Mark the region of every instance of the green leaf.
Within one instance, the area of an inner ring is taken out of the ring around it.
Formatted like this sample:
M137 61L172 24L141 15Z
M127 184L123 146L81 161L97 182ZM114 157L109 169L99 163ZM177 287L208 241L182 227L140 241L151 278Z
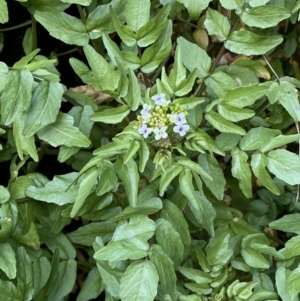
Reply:
M19 295L19 293L16 287L13 282L0 279L0 283L1 295L3 299L4 297L6 301L20 301L22 300Z
M87 6L91 4L92 0L60 0L64 3L78 4L80 5Z
M208 173L204 171L200 165L187 158L179 158L181 159L177 159L177 162L184 167L190 169L192 171L193 171L199 175L205 177L209 180L212 180L212 178Z
M141 260L132 263L128 266L121 279L120 284L120 297L122 301L141 301L139 300L148 301L153 301L157 293L158 281L158 277L157 272L153 263L147 260Z
M260 151L262 152L266 152L273 149L284 145L292 142L299 141L300 137L300 134L296 134L294 135L280 135L276 137L272 137L268 142L260 147Z
M300 290L300 268L296 268L287 276L286 283L286 290L292 300L296 300L298 297Z
M49 229L42 227L44 228L38 228L38 231L41 241L46 244L49 249L54 253L55 249L59 249L60 253L59 255L61 259L65 259L66 260L70 258L71 259L75 258L76 254L76 250L75 249L66 236L61 232L57 234L54 234L49 231Z
M260 181L262 185L268 189L273 193L276 195L280 195L280 191L279 190L268 173L265 169L265 168L267 164L267 159L265 155L257 152L258 153L253 154L251 160L251 167L254 174Z
M137 167L136 162L131 158L125 165L121 156L119 156L115 165L118 176L123 183L127 195L128 201L130 206L134 208L137 206L137 198L138 188L139 176Z
M212 0L204 0L198 3L192 0L178 0L177 2L184 4L184 5L188 11L191 20L198 20L201 12L202 11L208 7L210 1Z
M77 177L77 173L74 172L69 174L54 176L53 180L49 182L43 187L29 186L26 191L26 195L34 199L50 203L54 203L61 206L68 203L73 203L76 196L78 190L78 186L72 185Z
M258 149L263 145L267 144L268 141L279 134L281 134L281 130L270 129L262 127L256 127L258 128L253 128L248 131L244 137L240 140L240 144L239 145L242 150L247 151L257 150Z
M164 200L162 209L160 212L162 218L170 222L175 230L180 234L181 239L184 244L184 245L189 246L191 243L191 237L189 232L189 228L186 220L181 210L172 202L168 200Z
M1 96L1 120L4 125L8 125L12 123L20 114L27 111L30 105L31 99L32 90L33 82L33 78L32 74L28 71L24 70L20 71L14 70L10 70L7 75L7 83Z
M241 138L241 136L239 135L227 133L220 133L216 138L216 140L215 140L219 147L225 151L232 150L239 142Z
M141 89L136 76L135 75L132 69L130 69L128 70L129 74L129 78L128 93L125 99L129 106L132 111L136 111L138 108L140 104L141 100Z
M83 284L76 300L77 301L87 301L92 299L96 299L101 293L104 289L104 285L99 272L97 268L95 267L90 271L85 280Z
M113 0L107 4L99 5L89 13L87 19L86 23L86 27L89 32L92 39L95 39L99 37L104 33L109 34L116 31L112 19L110 15L109 8L111 6L120 19L123 24L125 21L124 12L125 10L126 2L122 0Z
M182 98L178 98L173 101L173 104L177 104L177 103L185 110L190 110L194 108L198 105L206 101L205 100L205 99L201 97L189 97L185 98L186 97Z
M202 179L205 184L215 196L218 200L223 200L226 181L224 176L223 171L215 157L205 154L200 154L198 158L198 161L200 165L206 173L210 175L212 179L211 180L205 177L202 177ZM218 185L215 184L218 183Z
M160 181L160 190L159 195L162 197L169 186L173 179L177 177L182 170L183 169L179 164L175 163L174 163L167 168L165 173L161 176Z
M287 214L283 216L283 217L272 222L268 225L273 229L274 229L286 232L294 232L298 234L299 236L300 232L300 213L296 213L292 214Z
M0 268L6 275L9 279L14 279L16 276L16 258L15 253L10 244L6 242L2 243L0 243Z
M182 266L178 269L180 273L190 280L191 280L199 284L211 283L212 279L209 274L203 271L190 268L188 267Z
M174 264L175 269L177 270L183 260L184 248L184 246L181 240L179 233L175 230L170 222L162 218L159 218L156 222L157 228L155 233L157 242L161 247L163 251L164 252L170 257Z
M279 251L281 255L283 255L285 259L290 259L292 258L300 255L300 236L295 236L291 238L285 243L285 247Z
M98 167L94 167L89 170L82 176L81 175L81 180L77 191L76 196L72 210L69 217L73 218L75 217L79 210L83 205L88 195L93 192L92 188L95 186L99 171Z
M161 8L155 17L146 23L140 28L138 30L136 34L137 42L138 46L142 47L146 47L148 46L157 40L163 31L166 27L168 23L169 6L163 6L165 7ZM134 16L133 19L136 19L136 16ZM134 0L130 1L134 2Z
M249 119L253 117L255 115L255 111L249 109L237 108L233 106L224 104L218 104L217 106L218 112L221 116L228 120L233 122L237 122L245 119Z
M293 301L290 297L286 289L287 275L285 267L281 266L277 268L275 276L276 278L276 286L279 296L283 299L281 300L289 301Z
M75 260L73 259L69 259L67 260L61 261L59 264L57 273L55 277L55 282L53 287L49 295L49 299L47 300L63 300L64 297L70 294L75 284L76 278L76 274L77 264Z
M8 11L7 4L5 0L0 0L0 23L3 23L1 24L8 22Z
M10 193L4 186L0 185L0 204L3 204L7 202L10 198Z
M17 272L18 288L20 296L25 301L31 301L34 293L33 276L33 269L29 256L23 247L19 247L17 253Z
M6 242L7 240L11 235L17 223L18 215L18 210L14 201L10 200L10 201L5 203L1 205L0 210L0 242Z
M13 68L19 69L23 69L36 55L40 50L41 49L36 49L30 53L24 57L23 57L13 65ZM30 71L29 69L28 71Z
M76 74L84 83L91 85L93 84L93 71L90 70L88 66L79 60L75 58L71 58L70 57L69 62L73 69Z
M233 31L228 38L224 43L225 48L235 53L241 54L249 56L252 55L261 55L266 53L274 48L278 45L282 43L283 39L280 35L268 36L260 36L252 32L246 31Z
M299 156L286 150L282 149L273 150L268 153L267 160L267 166L270 171L278 178L282 180L288 184L293 185L300 184L300 160Z
M239 6L237 1L233 0L220 0L220 4L225 8L228 10L233 10L238 8Z
M262 5L264 6L259 6L247 9L242 13L241 18L241 19L246 25L251 26L262 28L266 28L276 26L281 21L290 17L291 15L289 10L283 7L272 5Z
M114 231L116 227L116 223L100 222L92 222L68 234L68 237L72 243L81 245L86 246L92 246L97 236L100 236L103 242L105 243L111 240Z
M200 194L195 191L192 182L192 174L189 169L185 169L181 172L179 181L181 193L186 196L189 202L191 208L194 215L198 221L208 232L210 236L214 236L214 231L213 222L216 215L215 211L211 203L207 200L205 196Z
M172 261L169 256L165 253L164 253L162 249L159 245L153 244L150 249L149 256L150 261L153 263L158 274L161 287L163 290L164 294L166 293L170 295L172 299L172 300L176 300L177 293L176 284L177 278L175 272L174 265Z
M107 124L114 124L119 123L129 114L130 110L129 106L127 105L123 105L121 106L116 108L108 109L105 110L100 112L97 112L90 117L92 121L99 122L103 122Z
M96 191L97 195L100 196L110 191L117 185L118 181L115 170L112 168L107 166L103 166L99 172L99 178L100 176L99 182L97 186Z
M31 104L27 113L23 134L26 138L31 136L44 127L49 124L55 122L57 116L61 105L62 96L64 92L63 86L59 83L51 81L41 81L34 90L32 97Z
M56 121L44 127L44 128L37 132L38 137L42 140L46 141L51 145L55 147L59 145L65 145L69 147L75 146L82 147L88 147L91 143L89 139L79 131L79 129L73 125L74 120L72 116L60 112L57 117Z
M246 133L244 129L236 125L230 121L229 121L223 117L219 114L213 111L211 111L205 114L205 116L206 120L215 128L221 132L236 134L241 135L245 135Z
M141 140L140 143L140 147L138 151L139 157L140 158L139 165L139 171L141 174L144 170L148 161L150 154L150 152L147 143L143 140Z
M285 81L278 85L277 83L273 83L271 86L267 95L268 98L270 103L272 104L278 101L280 102L280 103L286 110L295 121L300 121L300 112L299 107L298 94L297 90L293 84Z
M94 75L93 79L93 83L96 90L102 91L109 90L114 90L117 88L120 77L120 74L112 68L106 60L98 53L96 51L92 46L86 45L83 49L89 64L92 70Z
M139 28L140 28L147 23L149 19L151 2L148 0L134 1L136 0L128 0L126 5L125 12L128 27L132 30L132 31L137 32Z
M197 75L199 78L203 78L207 76L208 76L209 71L211 64L211 59L204 50L197 45L188 41L182 37L181 37L177 39L178 46L179 45L180 45L182 52L182 56L181 58L183 63L187 69L191 72L195 69L197 70Z
M55 12L55 17L52 11L36 11L34 14L35 19L45 27L51 36L60 40L67 44L82 46L87 45L89 41L89 36L87 32L86 28L83 22L79 19L67 14L63 12Z
M171 42L172 26L172 22L169 20L166 27L162 33L156 41L149 47L144 51L141 60L141 64L142 66L141 71L146 73L150 73L154 71L164 59L166 59L170 53L172 47Z
M204 24L207 30L209 35L215 35L220 42L222 42L226 40L230 32L230 23L228 19L220 13L217 11L210 8L209 7L206 13L206 18L204 22Z
M231 153L232 157L232 166L231 170L233 177L237 178L239 181L239 186L242 191L247 198L251 198L252 196L252 174L249 165L247 161L248 160L248 156L244 151L237 149L239 148L234 148Z
M253 105L255 102L257 100L266 94L268 90L268 86L264 85L249 85L251 86L247 86L239 87L229 90L225 97L224 98L224 102L229 105L234 107L241 108Z

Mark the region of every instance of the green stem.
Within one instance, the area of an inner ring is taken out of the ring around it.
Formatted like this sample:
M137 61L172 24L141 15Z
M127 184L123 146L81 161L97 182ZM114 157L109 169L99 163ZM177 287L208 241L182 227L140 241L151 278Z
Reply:
M56 54L57 57L62 56L73 53L74 52L78 51L78 48L76 47L74 48L73 48L67 51L60 53Z
M37 33L36 24L36 20L35 20L33 15L31 15L32 21L32 50L35 50L37 47Z
M5 28L1 28L0 31L1 32L9 31L21 28L26 26L31 25L32 21L30 20L28 21L27 21L18 25L13 26L11 27Z
M77 4L77 6L80 16L81 21L84 23L86 22L86 15L84 11L81 6L82 5Z
M149 80L145 73L141 71L143 76L144 81L146 88L149 88L150 87L149 82ZM142 51L140 47L138 47L138 53L140 60L142 57Z

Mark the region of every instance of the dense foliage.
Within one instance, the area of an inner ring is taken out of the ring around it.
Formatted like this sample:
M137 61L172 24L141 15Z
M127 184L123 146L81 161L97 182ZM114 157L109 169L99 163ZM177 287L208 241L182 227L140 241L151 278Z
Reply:
M0 123L1 145L0 158L2 174L8 163L10 172L0 189L0 287L2 300L49 301L78 300L136 301L273 300L297 301L300 290L300 221L299 189L300 181L299 134L300 109L297 90L300 86L299 55L299 17L300 1L292 0L125 0L16 0L17 5L27 9L28 27L22 41L24 56L9 67L6 61L0 61ZM45 28L51 36L65 44L72 45L81 58L73 56L68 62L82 83L80 87L67 87L60 80L59 66L64 57L54 53L49 57L39 54L37 32L39 26ZM10 28L4 28L11 13L5 0L0 0L0 49L5 49ZM47 177L47 164L39 169L40 163L50 156L67 168L63 173L56 171L54 177ZM11 30L23 28L16 24Z

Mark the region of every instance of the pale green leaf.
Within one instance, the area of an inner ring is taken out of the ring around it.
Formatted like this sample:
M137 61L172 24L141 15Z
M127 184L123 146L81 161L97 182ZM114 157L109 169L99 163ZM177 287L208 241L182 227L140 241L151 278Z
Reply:
M64 3L78 4L80 5L87 6L91 4L92 0L60 0Z
M7 4L5 0L0 0L0 23L4 23L8 22L8 11Z
M235 31L227 38L229 39L224 42L224 46L229 50L235 53L246 55L248 56L253 55L261 55L266 53L274 48L278 45L282 43L283 39L280 35L266 36L260 36L252 32L248 31Z
M150 13L150 7L151 3L150 0L142 0L138 1L132 0L128 0L126 5L125 12L128 27L132 30L132 31L137 32L139 28L140 28L148 22Z
M130 264L127 268L121 279L120 284L120 297L122 301L153 301L157 293L158 281L158 276L154 264L147 260L142 261L137 261Z
M279 251L281 255L283 255L285 259L290 259L292 258L300 255L300 236L295 236L291 238L286 242L285 243L285 247Z
M283 299L281 300L289 301L293 301L290 297L286 289L287 274L286 271L285 267L281 266L277 268L275 276L276 278L276 286L279 296Z
M4 125L8 125L12 123L20 114L27 111L30 105L31 99L33 82L33 78L32 74L28 71L24 70L22 71L12 70L7 73L7 83L1 96L1 120Z
M13 282L0 279L0 283L1 297L5 299L5 301L21 301L22 299L20 297L18 290L14 284Z
M249 165L247 161L248 160L248 156L244 151L237 149L239 148L234 148L231 153L232 157L232 166L231 170L233 177L237 178L239 181L239 186L242 191L247 198L251 198L252 196L252 174Z
M55 147L59 145L65 145L69 147L75 146L82 147L88 147L91 143L89 139L79 131L79 129L73 125L74 120L72 116L60 112L57 117L55 122L48 125L39 131L37 134L39 138L47 142L51 145Z
M286 290L292 300L297 300L298 296L300 292L300 267L296 268L287 276L286 283Z
M202 11L208 7L210 1L212 0L203 0L199 2L195 2L194 0L179 0L176 2L179 2L183 4L187 9L191 20L198 20L201 12Z
M206 114L205 115L206 120L215 128L221 132L236 134L241 135L245 135L246 133L244 129L229 121L223 117L219 114L213 111L211 111Z
M222 42L227 39L228 36L230 31L230 23L228 19L220 13L217 11L210 8L209 8L206 13L206 18L204 22L204 24L210 36L211 35L215 35L220 42Z
M277 148L284 145L292 142L299 141L300 137L300 134L297 134L293 135L281 135L274 137L273 137L265 144L260 147L260 151L262 152L266 152L275 148Z
M11 246L8 242L2 242L4 243L0 243L0 268L6 275L9 279L14 279L16 276L16 258L15 253Z
M264 186L276 195L280 195L280 191L279 190L268 173L265 169L265 168L267 164L267 159L265 155L257 152L258 153L253 154L251 160L251 167L254 174L259 180L263 186Z
M241 18L241 19L246 25L251 26L262 28L266 28L275 26L283 20L289 18L291 15L289 10L283 7L272 5L261 5L263 6L259 6L247 9L242 13Z
M129 106L127 105L122 105L122 106L115 108L107 109L103 111L97 112L90 117L92 121L99 122L103 122L107 124L114 124L119 123L129 114L130 110Z
M299 213L295 213L293 214L289 214L285 215L281 218L274 221L269 224L269 226L273 229L274 229L286 232L294 232L298 234L300 234L300 215Z
M53 12L49 11L36 11L34 14L35 19L45 27L51 36L60 40L67 44L82 46L87 45L89 41L89 36L87 32L86 28L83 22L79 19L63 12L56 12L54 18Z
M44 127L49 124L55 122L57 116L61 105L62 96L64 92L63 86L59 83L51 81L41 81L34 90L32 97L31 104L27 113L23 134L26 138L31 136Z
M298 155L294 153L288 151L284 149L276 149L278 150L273 150L268 153L267 160L267 167L275 176L288 184L293 185L300 184L300 159Z
M129 106L132 111L136 111L138 108L140 104L141 100L141 89L137 78L132 69L130 69L128 70L129 74L129 78L128 93L125 99L127 102Z
M177 39L177 43L181 46L182 54L182 61L186 68L191 72L195 69L197 70L197 75L199 78L203 78L207 76L208 75L211 64L211 59L204 50L197 45L188 41L182 37L181 37Z
M248 109L241 108L237 108L233 106L224 104L221 104L217 105L218 112L222 117L233 122L237 122L245 119L249 119L253 117L255 115L255 111Z
M179 272L184 275L188 279L200 284L209 283L213 280L212 279L208 273L200 270L194 269L187 267L181 266L183 267L179 267Z

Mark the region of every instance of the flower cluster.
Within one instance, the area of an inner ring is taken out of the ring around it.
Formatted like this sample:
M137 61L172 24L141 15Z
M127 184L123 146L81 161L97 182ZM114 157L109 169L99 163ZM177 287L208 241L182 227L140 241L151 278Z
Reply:
M154 101L154 105L144 104L139 116L136 118L138 119L137 126L138 131L144 138L148 138L149 135L152 135L156 141L169 138L175 134L179 135L181 137L185 136L186 133L190 128L186 121L187 112L183 110L179 104L173 105L175 106L170 105L170 101L166 99L165 94L162 93L152 96L152 100Z

